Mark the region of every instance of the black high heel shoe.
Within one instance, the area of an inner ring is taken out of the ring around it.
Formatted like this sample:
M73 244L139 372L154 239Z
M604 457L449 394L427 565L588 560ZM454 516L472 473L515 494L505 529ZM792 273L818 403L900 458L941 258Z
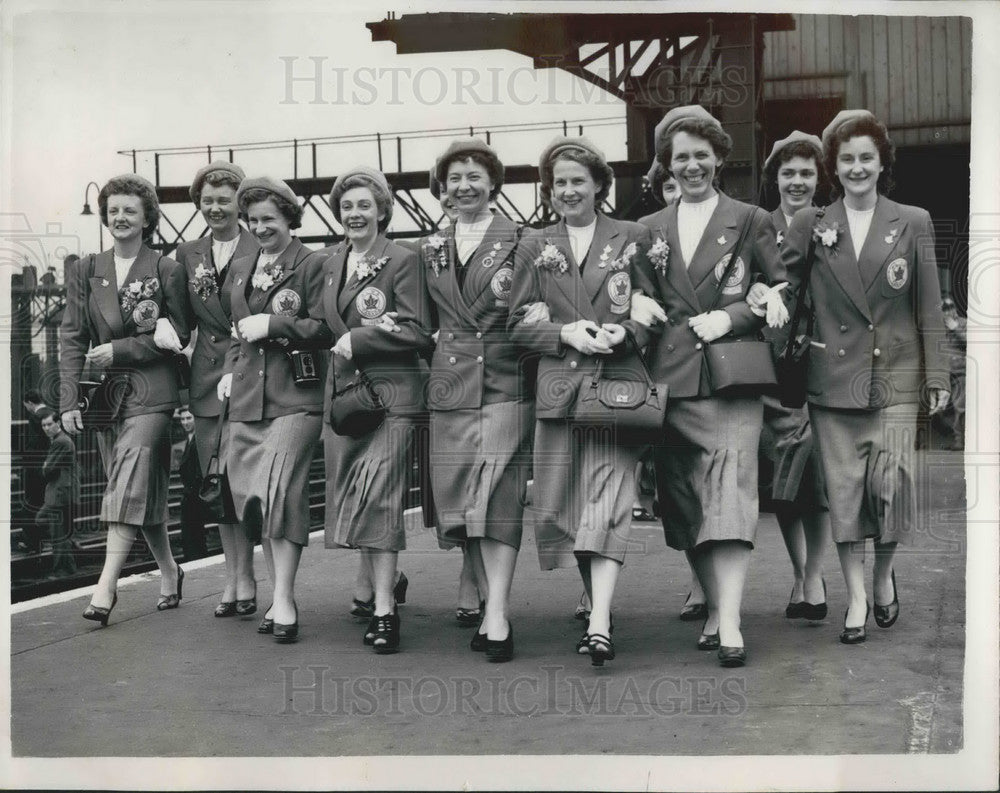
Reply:
M576 650L578 654L585 655L589 653L589 644L590 634L586 629L576 644ZM613 635L613 615L609 615L609 635Z
M398 580L397 580L393 589L393 594L396 604L405 604L406 600L406 594L408 586L408 580L405 574L400 571Z
M683 621L689 622L706 620L708 616L707 603L699 603L691 604L690 600L694 593L689 592L680 613L679 618Z
M826 586L825 579L822 579L824 594L824 601L818 604L814 604L804 600L801 605L801 614L802 618L812 621L820 621L826 618L828 611L826 600ZM877 609L876 611L876 621L877 619Z
M857 644L866 641L866 623L871 610L870 605L866 602L866 612L864 624L860 627L847 628L846 621L849 610L845 611L845 626L839 637L841 642L845 644Z
M237 612L237 601L220 601L214 611L214 617L219 618L224 618L234 616Z
M513 656L513 631L512 624L508 623L509 628L508 635L505 639L497 641L491 640L487 638L486 642L485 653L486 657L489 662L498 663L509 662Z
M349 612L351 616L364 620L370 620L374 613L374 609L375 599L373 594L369 600L363 601L356 598L352 598L352 606Z
M249 616L255 614L257 610L256 591L256 582L255 584L254 595L249 599L236 601L235 612L238 616Z
M266 634L268 635L273 634L274 624L273 618L265 616L258 625L257 630L258 634ZM268 612L273 608L273 603L268 608Z
M295 619L293 623L289 624L284 624L273 622L272 633L274 638L277 643L293 643L297 641L299 631L297 605L293 600L293 607L295 611Z
M896 585L894 570L892 570L891 577L893 585L894 597L892 602L886 606L874 605L874 618L877 625L882 628L889 628L895 623L899 615L898 589Z
M161 611L179 608L180 601L182 598L182 589L184 577L184 570L177 564L178 574L177 579L177 593L169 595L160 595L157 604L157 610Z
M376 633L372 644L376 654L390 654L398 652L400 640L400 619L397 611L390 614L374 617L376 624Z
M481 621L469 644L470 649L475 652L484 652L487 646L487 637L485 633L480 632L483 626Z
M110 606L106 608L100 607L96 607L91 604L85 610L81 616L85 619L98 622L104 627L107 626L111 612L117 603L117 593L115 592Z
M785 618L790 619L799 619L804 617L804 611L805 605L804 601L793 602L790 598L785 610Z
M720 648L720 641L718 629L714 634L708 634L704 633L704 629L707 622L707 615L705 621L702 627L702 631L697 641L696 646L698 650L705 651L715 650Z
M603 666L605 661L615 659L615 651L613 643L609 636L597 633L590 634L588 645L588 652L591 658L591 662L592 666Z
M741 647L720 646L718 652L719 665L725 668L735 668L745 666L747 655L745 648Z
M370 618L364 634L363 635L363 644L367 646L372 646L377 632L377 619L373 614Z

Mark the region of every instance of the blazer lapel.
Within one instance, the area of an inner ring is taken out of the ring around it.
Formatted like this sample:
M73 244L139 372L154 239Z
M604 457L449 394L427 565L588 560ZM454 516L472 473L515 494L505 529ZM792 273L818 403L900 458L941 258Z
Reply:
M882 272L884 264L895 249L903 231L904 223L901 223L897 203L879 196L870 228L863 246L858 264L864 288L866 292Z
M579 265L572 253L572 249L566 229L565 221L560 220L555 226L550 227L552 233L546 236L545 241L556 246L566 259L569 266L566 273L550 272L549 277L564 294L569 301L583 317L592 321L597 322L597 315L590 300L586 297L586 288L579 270Z
M843 200L839 199L829 206L821 223L825 227L837 224L840 230L837 243L833 249L825 247L821 241L817 242L815 248L817 258L824 255L834 276L847 295L866 318L871 319L870 308L867 301L858 263L855 257ZM874 231L874 220L870 231Z
M188 257L187 268L188 281L194 278L196 267L200 264L215 273L215 265L212 252L212 235L207 235L197 241L191 256ZM224 326L230 323L221 303L221 290L202 301L206 311L217 321ZM243 243L244 233L241 229L240 238L231 260L230 265L239 258L251 252L246 250L241 253L240 249ZM193 296L190 300L196 300Z
M696 291L701 284L714 270L725 254L733 252L740 230L737 223L734 202L727 196L720 192L719 201L708 223L687 269L688 278Z
M267 306L273 295L287 280L291 278L300 261L305 258L309 251L298 239L293 237L290 243L274 263L281 268L281 275L264 293L263 305Z
M481 244L469 261L469 270L466 274L463 296L468 295L468 299L464 301L469 307L475 305L482 293L490 287L494 276L517 243L516 226L498 213L494 218ZM492 262L488 266L483 262Z
M375 277L375 273L370 273L365 277L359 279L357 272L347 279L338 301L338 309L342 315L350 303L367 283ZM387 238L379 236L367 254L374 260L382 257L388 244ZM348 248L345 244L344 259L345 268Z
M692 311L699 315L703 310L697 298L682 255L677 227L677 202L666 208L665 228L660 232L668 246L668 267L665 279L679 296L688 304Z
M583 271L583 281L589 300L593 303L601 289L609 272L607 265L615 258L619 256L624 243L616 239L618 235L618 231L603 214L598 213L597 222L593 239L587 255L586 264ZM601 257L607 251L607 257L602 268Z
M108 250L97 255L95 259L94 275L90 278L91 292L96 302L102 318L111 331L114 337L121 337L124 333L124 324L119 301L119 291L122 285L118 285L114 268L113 251Z

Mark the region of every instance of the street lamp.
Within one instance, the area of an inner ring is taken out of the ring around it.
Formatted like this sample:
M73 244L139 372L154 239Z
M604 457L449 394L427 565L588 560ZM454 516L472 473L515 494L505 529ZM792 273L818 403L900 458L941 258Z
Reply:
M91 209L88 200L89 191L92 186L100 193L100 187L96 182L90 181L85 188L85 201L81 215L86 216L91 216L95 214ZM103 249L103 224L99 217L99 242L98 253Z

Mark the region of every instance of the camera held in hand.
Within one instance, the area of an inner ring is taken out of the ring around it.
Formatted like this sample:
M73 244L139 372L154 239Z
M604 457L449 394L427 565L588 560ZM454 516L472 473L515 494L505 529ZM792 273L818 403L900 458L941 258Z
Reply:
M295 350L288 353L290 359L292 363L293 379L296 385L303 386L311 386L319 383L318 368L314 351Z

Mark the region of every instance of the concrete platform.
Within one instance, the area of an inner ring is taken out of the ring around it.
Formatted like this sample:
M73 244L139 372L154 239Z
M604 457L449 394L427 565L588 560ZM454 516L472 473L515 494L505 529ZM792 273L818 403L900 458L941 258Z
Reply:
M296 645L279 645L254 631L270 595L268 582L260 579L257 617L216 619L211 615L224 585L218 558L188 565L183 600L178 611L156 612L158 582L152 573L122 582L110 625L104 629L79 617L90 596L85 591L41 607L18 606L11 617L12 752L16 757L343 757L369 755L740 755L947 754L961 750L966 556L962 470L954 453L930 453L921 469L923 508L917 544L896 557L901 617L890 631L869 624L869 641L856 647L839 644L846 593L833 546L824 558L830 614L821 625L783 618L792 573L773 515L762 515L744 600L743 627L750 659L745 669L721 670L713 654L694 649L700 626L676 618L688 588L683 557L665 547L658 524L639 523L615 599L616 660L597 670L573 649L583 626L571 617L581 589L576 571L539 572L533 538L526 535L513 588L514 662L495 666L467 648L473 630L460 628L454 618L460 554L439 551L432 535L411 514L410 549L400 557L411 584L402 619L402 652L379 657L361 643L362 626L347 615L357 561L353 552L325 550L316 534L303 556L297 589L302 637ZM258 579L265 574L258 549Z

